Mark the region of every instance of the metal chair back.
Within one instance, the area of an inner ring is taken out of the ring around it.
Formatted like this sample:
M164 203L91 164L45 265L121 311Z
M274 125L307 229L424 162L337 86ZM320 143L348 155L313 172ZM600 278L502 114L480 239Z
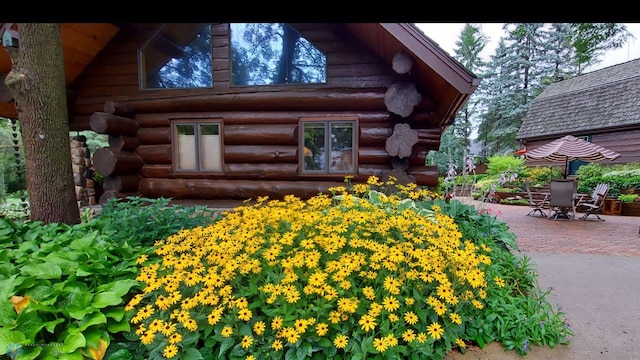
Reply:
M550 201L550 206L554 207L573 207L574 203L574 195L576 188L576 182L573 180L558 180L551 180L550 185L550 192L551 196Z

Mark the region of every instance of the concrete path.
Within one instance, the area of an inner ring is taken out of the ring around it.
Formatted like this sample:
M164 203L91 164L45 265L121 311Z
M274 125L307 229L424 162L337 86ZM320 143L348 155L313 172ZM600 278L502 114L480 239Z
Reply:
M537 271L539 284L542 289L553 288L548 300L564 312L575 334L568 345L559 345L552 349L535 346L525 358L526 360L553 359L587 360L591 359L606 360L640 360L640 218L614 215L599 215L606 221L556 220L526 216L531 209L526 206L475 203L497 213L497 218L507 223L511 231L516 235L521 255L530 257ZM513 351L505 352L500 344L492 344L484 349L471 349L464 355L451 353L447 360L460 359L464 360L481 359L487 360L514 359L524 359Z

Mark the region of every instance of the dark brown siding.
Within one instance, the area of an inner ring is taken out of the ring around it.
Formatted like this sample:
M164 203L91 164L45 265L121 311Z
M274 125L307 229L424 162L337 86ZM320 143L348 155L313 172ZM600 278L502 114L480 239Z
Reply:
M640 130L622 130L596 134L591 135L591 142L620 153L620 157L612 161L605 161L601 164L623 164L632 162L636 162L640 163L640 137ZM557 163L542 160L538 161L527 160L528 166L545 166L560 167L564 171L565 163ZM555 138L536 141L528 141L526 149L531 150L555 140Z
M400 80L410 81L410 76L396 74L390 65L354 38L343 24L292 24L300 33L327 56L327 84L231 87L230 82L228 23L212 24L213 87L206 89L180 89L140 90L138 83L138 50L160 24L136 24L137 28L125 28L103 50L74 84L74 103L71 123L80 130L94 113L110 112L133 119L138 124L137 141L116 135L110 137L111 149L98 153L112 184L127 184L125 191L151 197L163 196L176 199L255 198L259 196L281 197L290 194L306 197L327 191L330 186L343 186L345 174L301 175L298 168L299 160L298 125L301 118L349 118L357 120L358 128L355 182L365 182L370 175L382 177L392 170L392 158L385 150L386 139L393 133L395 121L407 122L419 132L420 142L409 159L408 172L415 177L419 185L437 185L436 168L423 166L426 151L439 148L440 128L429 115L433 108L433 99L423 98L415 114L405 120L387 111L384 96L388 88ZM223 133L223 170L215 173L175 172L173 166L170 122L179 119L209 119L221 121ZM133 188L139 174L139 188ZM123 196L112 192L109 196Z
M138 83L138 50L157 28L160 24L146 23L140 25L138 30L122 30L88 67L83 74L74 84L76 103L74 115L89 115L96 111L103 111L104 103L108 101L140 100L145 99L230 93L277 92L282 90L324 88L387 88L397 80L397 76L388 65L356 41L340 24L294 24L299 32L327 56L327 84L275 86L230 87L229 52L228 35L229 23L212 24L213 75L214 83L212 89L181 89L140 90Z

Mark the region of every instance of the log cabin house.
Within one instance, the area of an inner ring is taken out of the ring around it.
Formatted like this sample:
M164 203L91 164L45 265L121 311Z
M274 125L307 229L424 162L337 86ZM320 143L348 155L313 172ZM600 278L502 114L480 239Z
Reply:
M421 186L438 185L437 167L424 165L427 152L439 149L441 133L453 122L456 114L481 81L411 23L132 23L60 24L68 92L70 131L91 130L109 136L109 146L93 153L93 167L106 178L100 204L111 198L135 195L190 200L278 198L291 194L305 199L328 191L329 187L344 185L345 176L352 176L355 182L366 182L371 175L384 179L392 174L401 182L413 182ZM7 89L0 89L0 116L11 118L18 116ZM4 22L0 28L3 38L19 37L19 26ZM0 51L0 78L4 79L12 66L3 47Z

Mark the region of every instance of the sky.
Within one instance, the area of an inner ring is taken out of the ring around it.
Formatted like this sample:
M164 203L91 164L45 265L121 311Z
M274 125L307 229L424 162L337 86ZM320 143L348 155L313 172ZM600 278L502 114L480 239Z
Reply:
M623 48L612 50L606 52L602 62L594 66L587 67L584 72L588 72L632 60L640 58L640 23L625 23L627 30L632 33L635 39L630 39ZM461 32L466 23L415 23L426 35L439 44L439 46L453 56L454 55L455 43L458 39ZM481 31L489 38L489 42L481 54L484 59L489 60L491 55L495 55L495 48L501 36L506 35L502 28L503 23L481 23Z

